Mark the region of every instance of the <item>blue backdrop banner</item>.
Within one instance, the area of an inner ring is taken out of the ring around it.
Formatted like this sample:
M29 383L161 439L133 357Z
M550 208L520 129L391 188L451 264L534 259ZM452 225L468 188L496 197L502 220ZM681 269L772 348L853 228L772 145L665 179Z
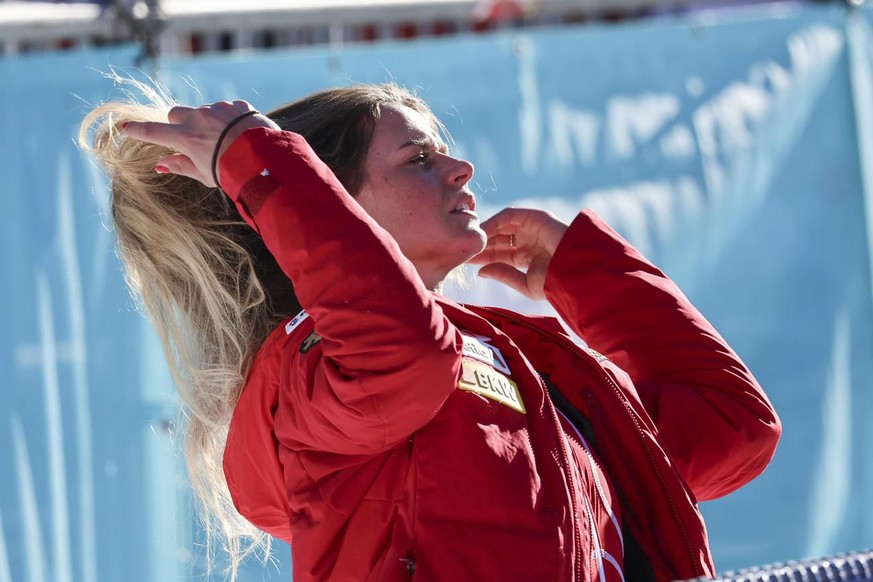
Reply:
M390 80L419 90L455 138L453 148L476 165L475 189L485 216L507 205L544 207L569 220L581 208L592 207L675 279L752 368L779 411L786 431L775 460L764 476L726 499L702 504L719 570L873 547L873 427L873 292L870 278L873 176L873 33L870 10L799 6L757 8L619 25L517 30L477 36L160 60L152 74L185 104L243 98L264 111L323 87ZM0 78L11 79L0 92L7 211L1 219L4 324L0 336L3 382L0 416L0 462L9 478L0 482L0 581L184 580L203 572L179 451L171 433L176 403L159 347L126 292L114 252L105 179L72 144L76 126L90 105L112 95L111 83L99 74L114 65L133 74L134 48L0 61ZM485 281L449 293L466 301L548 312ZM248 565L241 580L289 580L288 547L280 547L275 566Z

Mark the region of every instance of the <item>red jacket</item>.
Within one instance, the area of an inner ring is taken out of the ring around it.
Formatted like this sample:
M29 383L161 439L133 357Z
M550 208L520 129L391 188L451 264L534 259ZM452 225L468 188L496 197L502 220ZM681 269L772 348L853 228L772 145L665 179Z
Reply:
M503 310L459 305L428 291L389 235L356 204L299 135L258 128L244 133L221 159L221 175L242 216L258 231L290 279L306 312L273 332L258 354L232 420L224 461L229 488L238 510L258 527L292 544L293 580L406 580L414 570L414 580L598 580L596 547L611 545L604 504L594 485L602 485L625 529L638 541L659 581L714 574L704 524L696 502L727 494L761 473L772 457L782 426L749 370L670 280L592 213L581 213L571 225L552 260L546 283L547 298L568 325L596 351L578 348L554 318L525 316ZM590 439L593 463L582 462L583 449L569 441L553 399ZM551 399L546 386L560 392Z

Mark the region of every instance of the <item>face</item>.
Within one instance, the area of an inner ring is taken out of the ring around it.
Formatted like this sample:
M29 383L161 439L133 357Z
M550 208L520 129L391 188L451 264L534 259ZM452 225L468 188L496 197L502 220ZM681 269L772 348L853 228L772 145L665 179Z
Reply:
M475 211L475 198L467 186L473 175L473 167L469 162L451 157L436 131L420 113L406 106L382 106L364 163L364 184L356 199L373 218L394 237L403 253L415 266L427 286L435 289L451 270L483 250L486 238L479 226L479 219Z

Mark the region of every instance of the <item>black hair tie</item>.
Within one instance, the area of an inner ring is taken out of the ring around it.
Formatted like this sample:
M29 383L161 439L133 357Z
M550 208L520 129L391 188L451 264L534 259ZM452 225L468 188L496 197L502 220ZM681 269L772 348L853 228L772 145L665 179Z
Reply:
M219 183L217 173L217 166L220 147L224 139L231 128L246 117L259 114L260 112L256 110L250 110L239 115L230 121L224 128L217 139L216 145L213 153L211 167L213 180L218 188L221 189L221 185Z

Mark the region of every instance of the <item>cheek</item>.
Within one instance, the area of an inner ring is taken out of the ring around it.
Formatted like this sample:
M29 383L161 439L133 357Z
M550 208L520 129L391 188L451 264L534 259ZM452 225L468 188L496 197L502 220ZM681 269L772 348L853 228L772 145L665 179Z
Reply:
M396 229L413 232L426 228L441 218L443 201L438 188L419 178L404 176L380 176L371 176L370 187L359 196L359 201L368 214L388 230Z

